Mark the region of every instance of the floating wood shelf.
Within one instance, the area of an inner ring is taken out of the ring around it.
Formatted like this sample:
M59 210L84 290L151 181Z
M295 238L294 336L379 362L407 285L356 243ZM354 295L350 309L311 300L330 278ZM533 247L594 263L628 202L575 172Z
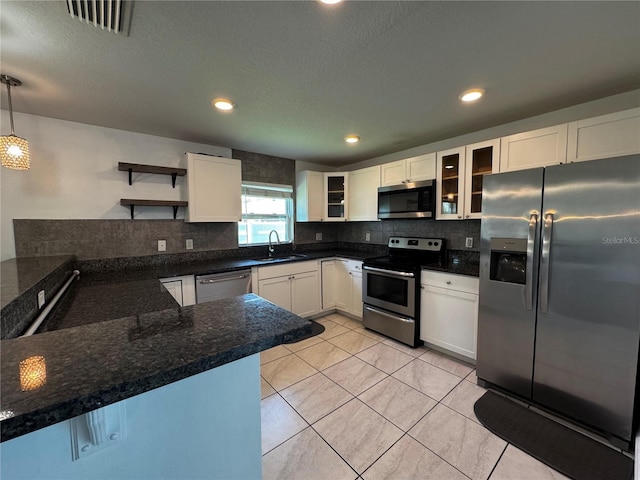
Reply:
M179 201L157 200L133 199L121 199L119 203L123 206L130 206L131 218L132 220L134 217L134 206L169 206L173 207L173 218L176 219L177 217L177 211L179 207L188 207L188 201Z
M176 177L186 175L187 170L183 168L178 168L158 166L140 164L120 162L118 162L118 171L128 171L129 175L129 185L132 185L132 172L168 175L172 176L172 185L175 189Z

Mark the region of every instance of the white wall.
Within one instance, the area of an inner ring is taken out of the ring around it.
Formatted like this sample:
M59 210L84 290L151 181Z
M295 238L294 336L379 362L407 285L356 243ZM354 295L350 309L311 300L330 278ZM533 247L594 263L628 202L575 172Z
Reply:
M308 170L312 171L323 172L330 172L337 171L339 168L332 166L324 165L308 162L296 160L295 163L295 170L296 172Z
M640 89L592 101L540 115L459 136L374 158L355 163L338 168L339 171L349 171L390 162L424 154L440 151L527 131L561 124L633 108L640 106Z
M3 443L0 449L0 477L4 480L62 479L66 480L111 479L243 479L261 479L261 431L260 406L259 353L125 400L127 423L127 438L118 444L72 462L70 434L70 420L59 423Z
M176 200L187 200L187 193L184 184L185 177L178 177L175 190L171 186L171 177L163 175L134 174L132 187L128 185L128 173L116 170L118 162L185 167L184 152L197 152L231 157L231 149L188 142L25 114L14 113L16 133L29 141L32 168L28 171L15 171L4 168L0 169L0 193L1 199L0 222L0 248L2 260L15 257L15 250L12 219L130 219L129 208L118 205L121 198ZM144 207L136 209L136 218L172 218L172 209L168 207ZM8 112L1 110L2 133L9 124ZM179 209L179 218L184 216L183 209Z

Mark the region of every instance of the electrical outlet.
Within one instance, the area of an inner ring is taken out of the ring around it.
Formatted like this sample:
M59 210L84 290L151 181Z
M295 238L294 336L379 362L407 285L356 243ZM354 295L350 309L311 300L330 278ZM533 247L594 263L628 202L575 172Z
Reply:
M365 235L365 241L370 242L371 240L371 234L370 232L366 232Z
M467 248L473 248L473 237L466 237L465 246Z
M186 239L186 249L188 250L192 250L193 248L193 239Z
M322 233L317 233L315 234L315 238L317 241L321 241L322 239Z
M46 303L45 290L42 290L38 292L37 301L38 305L38 309L41 309L45 304Z
M158 240L158 251L161 252L166 251L166 240Z

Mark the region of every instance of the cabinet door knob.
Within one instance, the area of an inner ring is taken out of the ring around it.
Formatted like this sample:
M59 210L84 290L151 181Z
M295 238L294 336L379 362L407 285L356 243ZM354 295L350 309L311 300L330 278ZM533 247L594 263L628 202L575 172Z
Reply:
M468 219L470 216L471 215L467 215L464 217Z
M452 282L450 281L446 281L447 286L448 285L451 285Z
M463 217L460 215L458 215L457 218L460 219Z

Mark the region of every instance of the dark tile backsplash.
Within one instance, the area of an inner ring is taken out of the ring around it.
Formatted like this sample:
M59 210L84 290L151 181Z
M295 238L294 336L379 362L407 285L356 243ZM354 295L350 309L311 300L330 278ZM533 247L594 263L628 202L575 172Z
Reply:
M268 183L281 184L295 186L295 160L261 154L234 149L232 152L232 158L242 160L242 179L246 181Z
M167 250L162 255L238 249L237 238L237 223L187 223L181 220L47 220L15 219L14 224L17 257L64 255L75 255L78 260L158 255L157 240L164 239L167 243ZM331 243L386 245L390 236L413 236L446 239L448 249L478 251L480 230L480 220L452 221L414 220L387 220L381 222L295 223L295 245L325 245ZM194 249L190 251L185 249L185 241L189 238L193 239ZM473 238L473 248L465 249L465 237ZM322 233L322 240L316 240L316 233ZM366 241L366 233L370 233L370 241Z
M340 223L336 231L336 240L340 242L369 243L386 245L390 236L410 236L432 238L443 238L447 240L447 249L460 250L479 251L480 231L481 220L442 221L419 219L411 220L387 220L376 222L350 222ZM465 241L467 237L473 238L473 247L469 249L465 248ZM370 242L366 241L366 233L370 233Z
M17 257L74 254L79 260L88 259L141 256L158 254L157 241L162 239L167 241L166 254L187 252L185 242L187 238L193 239L194 251L224 250L237 248L237 223L187 223L181 220L37 220L15 219L14 228Z

